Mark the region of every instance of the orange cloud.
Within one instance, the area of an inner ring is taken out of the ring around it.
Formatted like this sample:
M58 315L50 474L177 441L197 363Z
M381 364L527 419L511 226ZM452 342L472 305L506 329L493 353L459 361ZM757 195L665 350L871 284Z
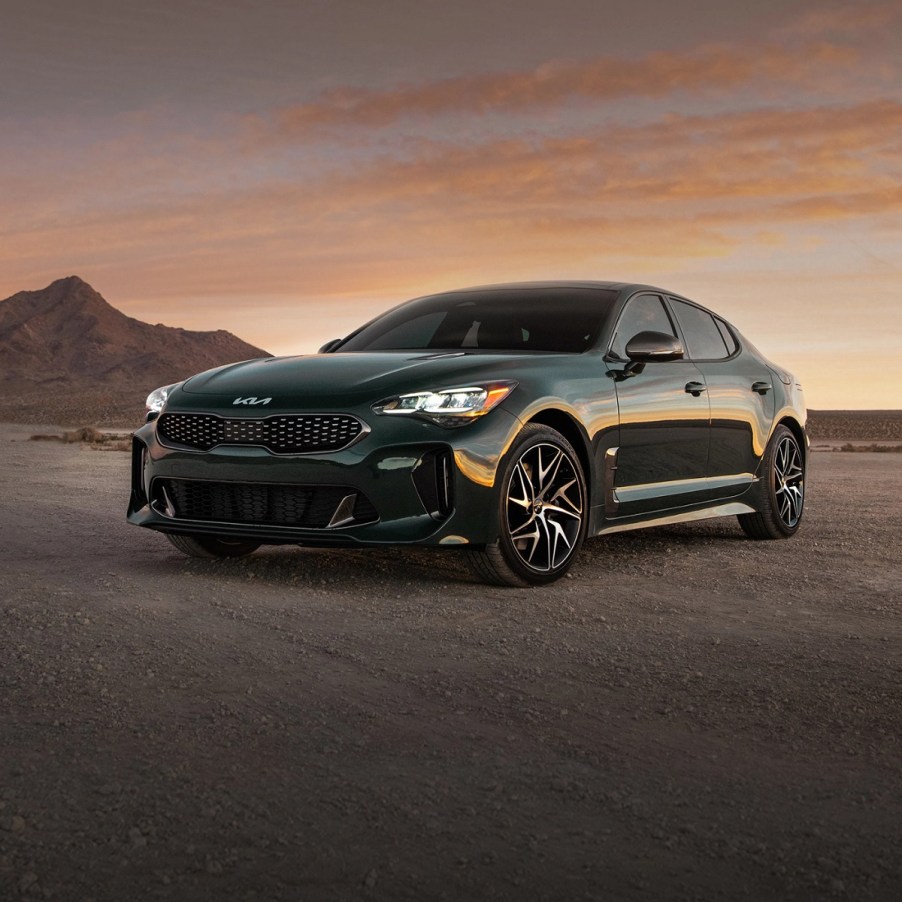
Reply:
M211 183L197 177L186 191L185 163L134 151L74 175L64 169L50 196L37 192L35 206L0 200L0 269L12 292L58 271L128 273L128 281L157 296L263 293L309 296L416 292L443 273L458 274L444 282L496 280L500 273L531 275L544 265L610 271L610 260L632 272L687 260L724 258L765 232L770 248L794 225L857 218L874 224L884 214L902 211L898 146L902 129L902 102L876 101L867 104L804 110L767 109L706 116L669 117L639 126L614 125L578 136L497 140L478 144L426 143L403 159L386 155L289 173L257 183L218 176ZM216 146L190 160L191 173L222 165L222 149ZM103 191L111 183L122 193L108 201ZM153 186L141 184L142 174L153 172Z
M851 194L897 184L899 166L891 163L893 149L902 131L902 104L882 101L860 105L796 111L767 110L711 116L673 117L649 125L610 127L591 135L541 140L503 140L473 146L431 145L420 156L404 160L380 159L340 177L340 192L372 202L414 203L422 207L441 203L449 214L472 202L484 214L508 206L528 218L537 208L579 208L583 203L658 205L672 200L682 206L723 201L726 217L742 214L754 202L776 204L813 195Z
M902 187L897 184L884 186L877 190L843 194L828 194L791 201L781 205L781 210L787 217L809 220L836 220L844 218L877 215L902 210Z
M528 71L501 72L451 78L422 84L402 85L388 90L366 89L347 86L331 89L312 102L279 109L268 115L249 117L250 132L264 145L270 141L304 139L331 127L355 125L376 127L389 126L403 117L461 113L510 113L554 107L575 100L609 100L633 96L656 98L678 91L721 93L744 83L760 80L797 82L808 80L856 61L855 51L829 43L810 43L800 47L766 45L749 47L713 46L686 53L655 53L639 59L610 57L576 63L568 62L548 63Z
M897 2L888 2L868 3L856 2L830 7L806 11L782 29L783 33L790 35L819 36L830 34L841 36L869 31L890 26L902 17L902 9Z

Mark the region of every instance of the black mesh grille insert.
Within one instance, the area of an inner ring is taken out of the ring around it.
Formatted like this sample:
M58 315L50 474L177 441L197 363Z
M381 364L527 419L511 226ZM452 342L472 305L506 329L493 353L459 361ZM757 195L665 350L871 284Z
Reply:
M228 418L207 414L183 413L164 413L157 420L157 432L164 443L205 451L220 445L254 445L264 447L275 454L286 454L337 451L351 444L364 431L364 424L354 416L343 414L307 414L276 416L258 419Z
M351 487L333 486L217 482L159 478L154 481L153 493L156 503L171 516L181 519L267 525L279 525L309 528L325 528L331 524L345 526L371 522L378 520L378 513L368 498Z

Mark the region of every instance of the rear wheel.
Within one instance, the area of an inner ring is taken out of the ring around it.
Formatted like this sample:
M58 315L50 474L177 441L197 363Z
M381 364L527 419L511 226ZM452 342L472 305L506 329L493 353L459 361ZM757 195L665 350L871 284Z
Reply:
M550 583L562 577L571 566L585 535L588 506L585 480L579 458L571 444L556 430L537 424L528 424L515 441L501 469L501 494L498 515L499 537L497 542L482 549L468 549L467 555L471 568L483 580L492 584L523 587Z
M746 534L751 538L759 540L788 538L798 530L804 507L805 475L805 459L796 437L787 427L780 425L775 431L767 447L762 463L762 485L760 508L758 512L738 515L739 523Z
M249 540L234 538L222 538L210 536L192 536L167 533L167 537L178 550L191 557L208 558L235 558L249 555L260 547L260 543Z

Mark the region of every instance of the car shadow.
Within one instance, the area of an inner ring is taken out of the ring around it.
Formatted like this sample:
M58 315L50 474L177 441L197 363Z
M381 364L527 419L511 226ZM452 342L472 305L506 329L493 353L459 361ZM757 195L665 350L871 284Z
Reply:
M368 592L397 591L399 584L418 590L449 586L487 586L471 572L462 555L448 549L398 546L354 548L325 548L289 546L265 546L247 557L231 559L194 559L183 556L163 540L157 556L133 561L133 568L154 575L192 574L228 583L252 581L261 586L278 587L357 587ZM737 523L711 521L647 528L592 538L585 542L576 563L574 578L579 579L579 571L587 566L604 570L616 570L642 559L649 563L680 550L696 550L748 541Z
M421 588L434 587L438 584L471 584L477 581L460 555L443 549L399 547L338 549L290 546L264 546L252 554L242 558L218 559L188 558L165 542L156 561L135 561L134 568L159 575L165 573L171 576L187 573L228 581L237 580L246 584L249 579L260 585L281 586L301 586L305 584L324 586L365 586L374 592L382 584L395 590L400 581Z

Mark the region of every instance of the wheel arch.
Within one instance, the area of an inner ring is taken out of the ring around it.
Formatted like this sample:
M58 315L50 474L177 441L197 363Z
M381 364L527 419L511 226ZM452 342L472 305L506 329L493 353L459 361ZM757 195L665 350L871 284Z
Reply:
M566 438L577 452L586 482L586 487L590 500L593 494L594 474L586 436L576 419L564 411L557 408L547 408L539 411L529 418L528 422L547 426L554 429Z
M805 429L797 419L791 416L783 416L775 425L774 429L780 425L787 427L793 434L799 445L803 458L807 465L808 454L807 439Z

